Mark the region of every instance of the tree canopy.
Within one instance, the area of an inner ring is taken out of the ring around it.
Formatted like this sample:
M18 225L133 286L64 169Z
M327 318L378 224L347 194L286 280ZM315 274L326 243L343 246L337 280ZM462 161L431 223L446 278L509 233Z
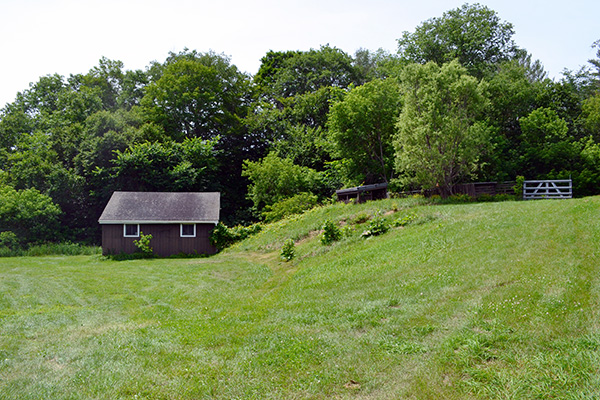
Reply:
M439 187L446 193L452 194L452 186L461 178L467 177L477 171L481 154L489 146L488 129L484 122L480 119L488 103L485 93L485 84L468 75L467 70L455 60L440 67L432 61L424 65L412 64L405 68L401 77L404 96L404 105L397 124L398 132L396 136L396 165L403 175L405 183L414 183L422 187Z
M461 7L445 12L441 17L431 18L418 26L413 33L405 31L402 38L398 39L400 57L407 62L423 64L432 61L440 65L456 59L473 75L480 78L487 74L493 65L516 58L521 51L512 39L514 32L513 25L508 22L501 21L496 12L480 4L465 4Z

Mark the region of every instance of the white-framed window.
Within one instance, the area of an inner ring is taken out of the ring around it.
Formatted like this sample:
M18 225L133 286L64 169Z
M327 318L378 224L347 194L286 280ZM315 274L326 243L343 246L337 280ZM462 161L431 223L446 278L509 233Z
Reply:
M184 223L180 224L180 237L196 237L196 224L182 224Z
M139 237L140 230L139 228L139 224L124 224L123 229L124 233L124 237Z

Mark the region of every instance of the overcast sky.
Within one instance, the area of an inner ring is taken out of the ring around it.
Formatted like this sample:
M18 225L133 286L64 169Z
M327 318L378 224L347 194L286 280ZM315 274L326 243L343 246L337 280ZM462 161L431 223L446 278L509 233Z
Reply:
M170 51L178 52L187 47L202 52L210 50L228 55L240 70L254 74L260 65L260 59L270 50L307 50L328 44L351 54L360 48L375 50L382 48L392 52L397 50L397 40L405 30L411 32L424 20L441 16L443 12L461 6L465 1L420 0L416 1L385 0L219 0L0 0L0 108L14 100L16 93L25 90L42 76L55 73L66 76L87 71L97 65L100 57L123 61L126 69L144 69L153 60L163 62ZM497 12L500 18L514 25L516 43L542 62L552 78L559 79L564 68L576 70L596 55L590 45L600 38L600 0L557 1L553 0L483 0L478 2Z

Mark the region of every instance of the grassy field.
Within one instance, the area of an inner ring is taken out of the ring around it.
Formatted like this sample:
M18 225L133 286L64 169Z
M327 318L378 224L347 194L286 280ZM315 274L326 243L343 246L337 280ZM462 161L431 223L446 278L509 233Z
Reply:
M61 257L17 257L0 259L0 399L560 399L600 399L600 197L574 200L425 206L419 199L377 201L363 205L338 205L317 209L297 218L273 224L259 234L212 258L109 261L98 255ZM410 223L368 240L359 237L377 211L389 221L408 219ZM339 224L347 235L340 241L323 247L317 232L327 218ZM286 263L279 258L280 247L288 237L296 240L296 259Z

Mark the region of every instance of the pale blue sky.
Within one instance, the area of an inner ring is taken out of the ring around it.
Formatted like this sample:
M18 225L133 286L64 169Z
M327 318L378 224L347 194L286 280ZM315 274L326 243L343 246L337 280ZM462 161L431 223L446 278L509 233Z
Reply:
M403 31L413 31L423 20L441 16L443 12L461 6L465 1L421 0L417 1L351 0L213 0L209 1L177 0L0 0L0 108L14 100L16 93L25 89L41 76L56 73L67 76L72 73L84 73L96 65L102 56L123 61L126 69L144 69L152 60L163 61L170 51L180 51L185 47L203 52L210 50L230 56L233 64L244 71L254 74L267 50L307 50L327 43L352 54L361 47L373 50L382 48L394 53ZM564 68L576 70L596 54L590 46L600 38L600 0L572 0L568 2L527 0L483 0L478 2L496 11L501 19L512 23L516 32L514 38L519 46L526 49L542 62L551 77L559 79Z

